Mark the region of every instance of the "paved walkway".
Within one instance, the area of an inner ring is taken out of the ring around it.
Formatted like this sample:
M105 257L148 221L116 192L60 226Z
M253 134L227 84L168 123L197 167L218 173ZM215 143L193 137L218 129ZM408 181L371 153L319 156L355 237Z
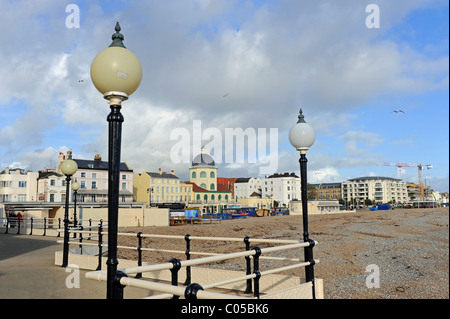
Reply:
M66 285L66 279L69 283L75 283L71 278L75 278L73 270L63 268L54 264L54 255L56 251L62 250L62 245L55 242L60 238L50 237L7 234L0 233L0 299L106 299L106 283L87 279L85 277L86 270L80 270L79 283L80 288L68 288ZM131 299L146 297L146 292L140 289L128 287L124 291L124 299Z

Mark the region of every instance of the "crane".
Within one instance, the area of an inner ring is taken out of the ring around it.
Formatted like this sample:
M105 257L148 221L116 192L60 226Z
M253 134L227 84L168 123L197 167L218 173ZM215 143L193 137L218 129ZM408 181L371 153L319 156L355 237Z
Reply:
M433 167L432 165L426 165L415 163L397 163L381 162L376 165L381 166L394 166L398 167L400 172L402 167L417 167L418 169L418 174L419 188L422 199L423 202L424 200L424 187L422 177L422 172L425 168L430 169L434 168Z

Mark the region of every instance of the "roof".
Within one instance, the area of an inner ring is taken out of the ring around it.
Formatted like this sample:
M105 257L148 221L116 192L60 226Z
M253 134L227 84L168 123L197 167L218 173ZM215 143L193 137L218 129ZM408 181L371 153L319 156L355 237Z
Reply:
M169 173L161 173L161 174L158 172L146 172L150 177L157 178L177 179L179 179L176 175Z
M403 180L389 177L371 176L368 176L366 177L360 177L347 180L350 181L369 180L388 180L397 181L401 181Z
M38 179L46 179L50 177L51 176L53 176L60 177L64 175L62 175L53 171L41 172L40 170L39 174Z
M208 190L203 188L192 182L187 182L186 180L185 184L189 184L193 185L193 191L196 192L209 192L213 193L220 192L232 192L227 186L219 184L217 186L217 190L211 191Z
M299 176L298 176L293 172L291 173L286 173L280 174L276 173L272 175L267 177L268 178L277 178L290 177L299 178Z
M193 167L198 166L210 166L215 167L215 163L212 157L209 155L205 153L202 153L198 155L193 159L192 164Z
M237 179L236 179L235 183L246 183L252 178L239 178Z
M101 161L101 159L93 160L74 159L78 166L78 169L87 169L104 170L108 170L108 162L106 161ZM126 171L133 172L133 170L128 167L126 163L122 162L121 164L120 162L120 171Z

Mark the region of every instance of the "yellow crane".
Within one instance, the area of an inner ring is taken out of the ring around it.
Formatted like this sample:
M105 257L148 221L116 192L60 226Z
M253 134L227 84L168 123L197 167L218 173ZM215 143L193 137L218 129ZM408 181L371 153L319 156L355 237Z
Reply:
M398 167L400 172L402 167L417 167L418 169L418 174L419 188L422 200L423 202L424 200L424 187L422 177L422 173L423 169L428 168L426 169L431 169L434 167L431 165L426 165L415 163L397 163L381 162L376 165L381 166L394 166Z

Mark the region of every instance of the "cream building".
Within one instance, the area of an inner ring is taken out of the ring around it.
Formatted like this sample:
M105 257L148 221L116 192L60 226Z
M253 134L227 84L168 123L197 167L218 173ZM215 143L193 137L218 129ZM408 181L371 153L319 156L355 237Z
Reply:
M11 169L7 168L0 173L0 203L17 202L25 202L36 201L37 183L38 173L29 171L25 172L25 170L19 168Z
M269 198L273 200L278 202L278 207L288 206L290 201L300 199L301 195L301 185L300 178L294 173L286 173L280 174L276 173L272 175L267 177L263 180L262 191L262 198Z
M364 201L367 199L371 200L374 204L394 202L395 203L408 203L408 195L406 185L407 184L400 179L385 177L369 176L371 177L363 177L351 179L342 183L341 189L342 191L342 199L355 205L364 205Z
M144 172L141 174L134 174L133 183L134 200L138 202L145 202L149 206L156 206L157 204L168 203L178 203L184 201L184 197L188 198L193 195L188 190L192 188L188 185L183 185L183 194L181 191L181 184L179 178L175 175L173 169L170 173L162 172L160 167L159 172Z

